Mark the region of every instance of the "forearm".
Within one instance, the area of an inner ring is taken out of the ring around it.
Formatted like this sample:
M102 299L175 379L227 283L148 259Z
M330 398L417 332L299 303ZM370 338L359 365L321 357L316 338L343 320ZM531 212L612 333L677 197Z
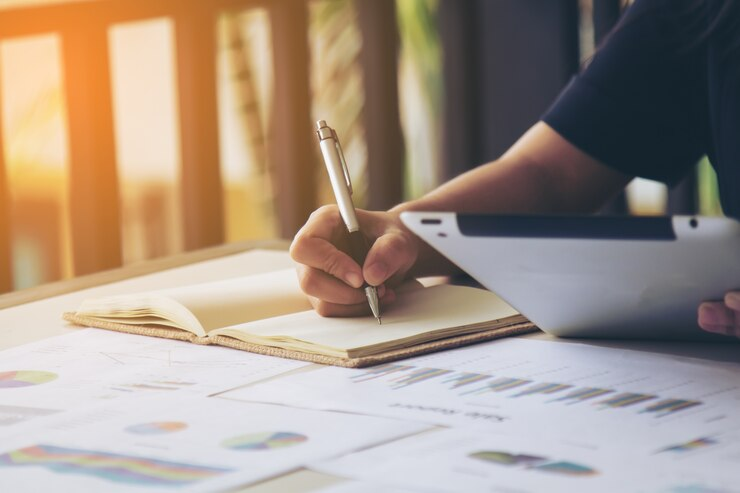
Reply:
M397 210L430 210L475 213L587 213L596 211L611 196L621 189L631 178L608 168L573 146L544 123L538 123L533 127L498 160L478 167L459 176L420 198L397 206Z
M476 168L439 187L421 198L400 204L389 211L396 214L406 211L452 211L464 213L517 213L566 212L551 188L547 186L546 175L537 168L511 160L502 159ZM457 272L457 268L425 244L421 244L418 259L412 271L415 276L422 277L428 275L449 275Z
M452 211L464 213L521 213L566 212L567 204L561 198L541 167L535 166L513 159L502 159L482 165L448 182L420 198L398 205L394 210L405 211L409 210Z
M441 186L421 198L398 205L390 211L396 214L410 210L449 211L468 213L543 213L558 214L595 212L607 200L626 185L631 178L606 167L570 144L545 124L538 123L498 160L478 167ZM439 255L427 247L422 247L414 271L417 275L446 273L451 270L450 265L442 261Z

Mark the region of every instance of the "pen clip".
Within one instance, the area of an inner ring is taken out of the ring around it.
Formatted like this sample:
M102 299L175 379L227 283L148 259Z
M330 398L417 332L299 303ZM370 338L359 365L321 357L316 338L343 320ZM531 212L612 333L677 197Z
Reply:
M334 129L330 128L340 160L342 170L349 193L350 196L353 195L353 190L350 176L347 164L346 163L343 151L338 137Z

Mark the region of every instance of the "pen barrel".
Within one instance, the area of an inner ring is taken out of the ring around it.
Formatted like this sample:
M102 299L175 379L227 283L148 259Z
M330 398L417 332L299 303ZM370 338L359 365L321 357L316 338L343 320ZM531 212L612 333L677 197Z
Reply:
M345 176L342 164L342 159L337 149L336 144L334 139L325 139L320 141L320 147L335 197L337 205L343 220L349 231L354 231L359 229L359 224L352 201L350 188Z
M349 232L349 247L350 251L348 252L355 262L362 268L370 248L370 245L366 237L359 231Z

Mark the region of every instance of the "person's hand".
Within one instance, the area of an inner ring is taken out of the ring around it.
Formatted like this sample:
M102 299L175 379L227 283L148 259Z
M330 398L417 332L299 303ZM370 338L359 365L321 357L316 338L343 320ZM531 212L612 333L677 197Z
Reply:
M323 316L356 316L369 314L369 305L362 289L363 281L378 288L381 305L387 305L395 300L394 288L404 280L417 259L421 241L403 226L397 214L390 212L375 212L356 210L363 234L372 245L363 266L359 266L346 252L348 248L348 234L337 207L332 205L322 207L314 212L295 237L290 248L291 257L299 263L298 274L300 285L319 314Z
M706 331L740 338L740 291L733 291L726 294L723 302L705 302L700 305L698 311L698 322L701 328Z

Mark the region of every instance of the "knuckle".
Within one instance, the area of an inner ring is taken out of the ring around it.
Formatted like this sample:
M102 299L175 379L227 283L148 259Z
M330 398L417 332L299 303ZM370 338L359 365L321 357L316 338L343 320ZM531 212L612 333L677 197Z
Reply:
M327 255L324 259L322 266L322 270L327 273L337 278L341 278L341 273L343 272L341 258L339 255Z
M317 286L319 279L319 277L314 269L306 269L301 273L299 273L299 285L301 289L304 293L310 294L314 294L317 290Z
M309 217L309 221L323 221L331 219L336 221L337 211L337 206L332 204L333 205L324 205L318 208L311 213Z
M386 254L392 258L396 258L403 257L406 253L408 249L408 243L405 238L401 235L394 234L392 235L387 235L384 239L383 245L383 250L385 250Z

